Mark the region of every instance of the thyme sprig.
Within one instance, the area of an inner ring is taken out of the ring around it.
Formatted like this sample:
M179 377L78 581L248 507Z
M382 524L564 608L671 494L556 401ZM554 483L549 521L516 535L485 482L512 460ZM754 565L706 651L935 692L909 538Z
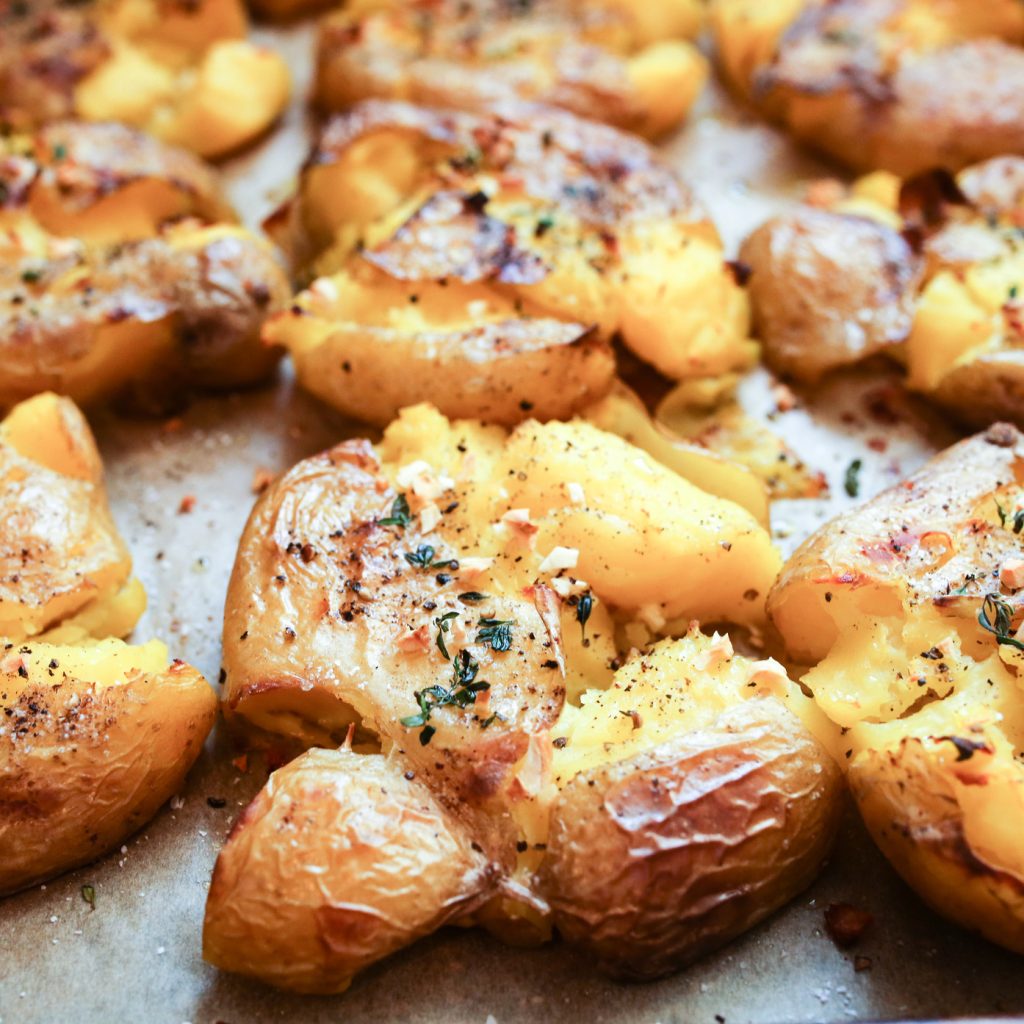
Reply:
M515 624L515 620L500 620L495 618L481 617L478 623L480 628L476 638L476 642L489 644L494 651L503 652L508 651L512 644L512 628Z
M437 729L429 724L434 711L440 708L451 706L465 709L475 704L478 695L491 687L487 681L478 679L479 663L464 649L453 660L450 686L435 685L414 694L419 710L417 714L405 717L400 720L404 727L421 730L419 737L422 746L428 745ZM486 722L489 726L494 716Z
M380 525L389 526L397 526L401 528L407 527L411 521L411 510L406 495L400 492L394 500L391 507L390 515L379 520Z
M997 594L990 593L986 595L978 615L978 621L982 628L994 635L996 639L997 645L1006 645L1024 652L1024 643L1014 637L1012 622L1015 608Z

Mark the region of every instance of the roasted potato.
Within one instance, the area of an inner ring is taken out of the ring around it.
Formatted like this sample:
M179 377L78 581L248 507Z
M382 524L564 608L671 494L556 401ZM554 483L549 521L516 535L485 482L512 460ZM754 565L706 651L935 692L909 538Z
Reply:
M277 773L237 822L213 873L204 928L204 957L225 969L305 992L342 992L359 970L446 922L481 923L502 937L521 942L527 916L538 939L557 927L567 940L590 951L605 971L634 978L657 977L718 946L767 915L808 884L829 851L840 806L840 771L800 718L814 707L775 663L754 663L734 654L726 637L705 637L695 630L634 656L617 672L610 688L588 691L549 728L533 732L504 805L491 814L461 801L435 776L404 768L416 746L385 741L385 754L311 750Z
M1020 533L1024 518L1024 435L1002 423L945 451L906 481L826 525L793 555L768 599L769 613L792 658L813 666L800 680L823 713L842 731L831 748L847 766L851 788L868 829L899 872L937 910L1007 947L1024 953L1024 841L1017 826L1024 789L1024 705L1018 675L1024 643L1017 627L1024 611L1024 569Z
M493 115L433 111L398 103L368 102L328 123L302 175L296 197L270 220L270 231L317 280L266 327L265 338L290 349L301 383L324 399L355 416L383 426L401 408L420 399L435 402L445 414L511 425L529 416L567 418L610 388L614 366L606 343L617 332L637 354L673 378L715 374L750 363L757 351L747 337L747 301L727 268L715 228L682 185L645 143L555 109L515 106Z
M370 736L411 747L406 754L424 774L438 773L469 799L489 800L506 784L505 769L523 756L529 737L557 719L565 695L608 675L607 664L616 657L610 608L623 621L642 617L654 632L668 621L696 618L755 626L763 621L763 600L780 564L767 533L743 508L703 492L627 443L584 422L521 425L509 435L499 428L447 420L429 406L404 411L376 450L365 442L348 442L296 466L262 494L245 529L229 587L224 626L225 715L240 724L291 737L302 744L338 745L355 722L358 741ZM416 716L418 693L452 675L451 690L464 692L478 672L490 685L472 717L446 705L431 718L428 746L412 743L403 719ZM611 465L633 482L629 491L611 493L605 484ZM471 665L443 656L472 644ZM487 646L493 619L501 644Z
M603 121L649 137L659 137L677 126L685 117L707 79L707 61L689 41L701 26L702 12L700 0L668 0L645 9L626 0L542 0L513 5L502 0L351 0L320 23L314 101L324 111L339 111L368 98L412 100L422 104L485 111L496 102L512 98L554 104L585 117Z
M99 456L83 416L69 400L44 393L14 408L0 427L0 633L0 896L99 857L141 826L176 791L199 751L216 715L216 698L200 674L181 662L168 663L167 650L158 641L131 648L115 638L130 633L146 605L141 585L130 577L131 561L108 510Z
M162 403L189 387L245 386L267 376L277 356L260 343L260 332L265 315L284 305L290 288L268 244L233 224L203 222L235 219L212 173L195 158L122 126L63 123L5 140L6 158L0 164L0 225L4 230L0 239L0 345L6 372L0 388L0 404L8 405L45 390L56 390L84 403L119 395L128 390L159 392Z
M6 122L25 128L67 118L124 122L208 157L220 157L253 141L275 121L287 103L290 88L287 67L277 54L246 41L247 23L242 0L74 0L34 0L30 3L6 2L0 10L0 109Z
M1024 264L1019 243L1019 224L1024 213L1024 159L1008 156L966 169L955 179L940 171L900 183L885 174L870 175L828 210L809 209L775 219L755 231L741 249L741 258L751 270L748 286L756 325L769 364L801 380L814 381L827 371L882 352L906 364L908 386L939 402L967 424L982 426L1001 416L1024 424L1024 364L1021 359Z
M945 0L713 0L710 14L721 72L736 92L800 140L858 170L883 169L909 176L938 166L953 170L1005 153L1024 154L1024 10L1016 0Z

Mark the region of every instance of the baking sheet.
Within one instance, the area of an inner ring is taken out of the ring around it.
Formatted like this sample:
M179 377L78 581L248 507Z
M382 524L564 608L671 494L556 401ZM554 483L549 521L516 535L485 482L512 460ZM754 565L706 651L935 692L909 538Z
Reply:
M200 958L200 935L206 889L213 862L233 819L266 778L261 765L232 763L238 752L217 732L182 792L148 827L103 861L0 903L0 1023L141 1021L174 1024L408 1021L501 1024L542 1020L604 1022L791 1022L932 1018L1024 1012L1024 973L1019 959L947 924L926 910L888 867L850 814L831 863L813 887L773 919L687 971L654 985L622 985L597 977L587 959L557 944L538 950L510 950L480 931L447 930L369 971L341 998L292 997L215 971ZM237 539L252 503L254 474L279 470L353 432L353 426L295 389L286 370L276 386L248 394L201 400L176 419L161 423L92 416L106 464L113 508L150 596L150 607L135 636L158 636L216 681L223 600ZM776 538L785 551L846 502L842 477L852 457L863 459L861 498L893 482L954 436L951 428L905 395L893 373L875 367L831 382L801 408L776 418L776 425L814 468L825 471L833 490L825 500L780 503L772 513ZM775 132L741 113L713 88L702 102L695 121L665 149L711 209L731 249L759 221L798 197L806 180L833 172L794 151ZM252 224L272 208L306 152L306 117L298 101L273 139L229 168L232 195ZM823 932L823 910L832 901L849 901L874 913L875 926L855 952L841 952ZM307 79L308 28L263 34L290 58L302 96ZM751 409L767 415L775 410L766 374L758 374L744 392ZM81 898L82 884L95 887L94 910ZM870 968L856 972L853 955L869 958ZM196 498L191 513L179 512L184 497Z

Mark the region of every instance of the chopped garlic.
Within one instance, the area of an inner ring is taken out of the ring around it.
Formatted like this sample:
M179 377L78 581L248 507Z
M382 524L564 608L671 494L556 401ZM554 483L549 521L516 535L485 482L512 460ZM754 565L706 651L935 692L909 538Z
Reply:
M578 549L560 546L556 546L543 560L539 567L539 571L544 574L560 572L564 570L575 568L578 562L579 553Z
M569 482L564 485L569 499L572 504L581 506L585 504L585 492L583 486L576 482Z
M337 286L334 281L327 277L322 277L315 280L310 287L309 290L317 296L331 302L337 301L339 294Z
M552 588L563 600L568 598L575 594L583 593L589 589L589 584L585 581L574 577L558 575L550 580L550 584Z
M443 494L454 487L454 480L442 474L437 473L431 465L423 460L416 460L398 469L396 476L396 482L401 489L411 491L414 496L425 503L436 501Z
M472 556L459 559L459 567L460 575L464 576L469 575L477 575L487 571L493 564L495 559L492 557L484 557Z
M788 676L784 667L772 657L764 660L753 662L750 667L750 681L760 686L772 686L788 682Z
M1017 557L1013 557L1004 562L1000 570L1000 581L1003 586L1012 590L1017 590L1024 587L1024 559Z
M440 510L435 503L431 502L423 506L420 512L420 519L421 529L423 533L429 533L433 531L441 521L442 517Z

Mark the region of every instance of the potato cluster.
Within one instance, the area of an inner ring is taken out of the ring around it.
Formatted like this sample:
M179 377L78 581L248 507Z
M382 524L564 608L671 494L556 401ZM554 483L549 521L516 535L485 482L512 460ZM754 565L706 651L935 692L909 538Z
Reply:
M245 146L265 132L284 110L291 90L287 68L280 56L247 40L248 19L241 0L34 0L29 3L6 3L0 15L0 105L5 121L25 130L57 120L116 121L148 132L165 141L214 159Z
M141 584L131 577L131 560L109 514L98 453L85 420L70 401L45 393L17 406L0 425L0 670L0 893L10 893L101 856L143 825L178 788L199 752L216 716L216 696L201 675L188 664L170 660L162 642L130 647L117 638L130 633L146 606Z
M784 126L794 137L860 171L882 169L906 176L940 167L953 171L997 155L1024 154L1024 13L1018 0L837 0L712 0L710 16L720 69L731 88L768 117Z
M779 566L767 533L746 510L702 491L630 444L585 422L525 422L513 430L447 419L430 406L404 410L377 447L351 441L293 467L262 496L246 528L229 589L225 627L225 712L240 728L319 747L277 772L241 818L218 861L207 904L204 955L219 966L302 991L341 992L359 969L449 921L476 922L509 941L542 941L556 929L616 975L641 978L662 975L725 941L769 913L809 882L827 852L838 812L838 769L802 719L819 724L813 707L776 662L742 658L724 636L705 637L690 620L763 625L764 596ZM608 487L615 478L631 480L627 490Z

